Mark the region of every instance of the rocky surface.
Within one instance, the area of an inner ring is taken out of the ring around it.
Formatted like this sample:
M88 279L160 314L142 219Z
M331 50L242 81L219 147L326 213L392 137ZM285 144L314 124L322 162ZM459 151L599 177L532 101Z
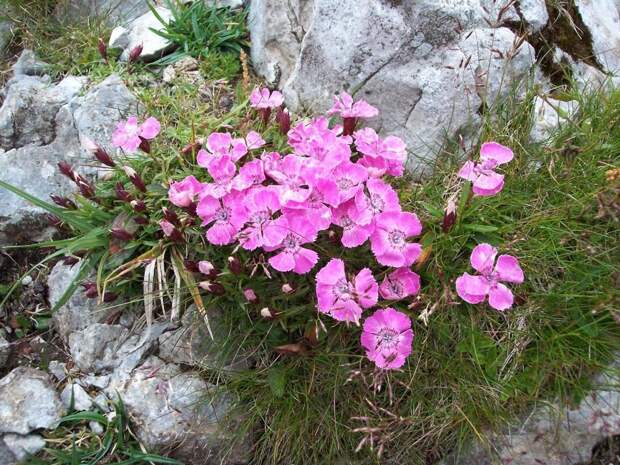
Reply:
M57 392L51 382L48 374L34 368L18 367L0 380L0 433L13 433L25 435L39 428L53 428L57 426L60 419L65 412Z
M348 0L335 4L329 0L291 1L284 7L277 0L256 0L251 3L249 23L252 41L252 60L256 70L273 85L282 89L288 106L295 110L323 111L331 106L331 96L343 89L379 107L382 115L370 123L384 132L397 135L405 139L412 154L409 165L410 171L422 173L427 163L420 160L435 157L448 134L466 133L479 122L479 113L514 86L525 82L532 71L544 89L551 85L535 66L535 49L529 42L520 38L513 32L524 29L533 32L543 30L550 21L544 1L499 2L491 0L474 0L461 2ZM620 52L616 39L620 32L617 22L617 11L611 0L600 2L583 0L575 2L590 34L563 41L562 46L581 41L587 49L588 36L603 73L615 71ZM578 55L568 48L567 55L579 64Z
M578 112L578 103L575 101L562 101L547 97L542 98L537 95L534 99L534 121L530 135L531 140L535 142L543 142L563 124L569 121Z
M13 34L13 29L14 25L12 20L10 18L10 13L8 5L0 5L0 58L2 55L6 48L9 44L12 38Z
M69 18L77 21L89 18L105 18L107 23L111 25L125 24L149 11L147 0L62 0L58 2L55 13L58 20L65 21ZM156 4L161 2L155 1Z
M51 193L66 195L74 190L74 184L59 173L56 166L59 161L68 161L84 174L95 173L95 169L82 166L92 161L92 155L81 147L81 141L85 136L106 144L117 122L138 110L138 102L115 74L85 92L88 78L68 76L58 83L52 83L47 76L32 75L42 72L41 64L34 60L31 52L25 51L14 70L14 75L7 83L4 90L5 97L0 110L0 180L8 182L43 200L48 200ZM0 245L43 239L50 234L42 210L4 189L0 189Z
M130 53L135 47L142 46L142 51L140 55L141 60L147 62L155 60L162 56L173 47L173 44L165 38L157 34L152 29L162 31L164 27L160 20L155 16L152 11L148 12L130 22L126 27L120 26L116 27L111 33L109 41L109 47L122 49L120 60L127 61ZM156 10L159 16L165 21L169 21L172 17L172 13L166 8L157 6Z
M3 368L6 364L9 358L11 352L11 348L10 344L6 339L6 335L3 329L0 329L0 368Z
M535 410L522 421L504 433L486 434L486 444L476 444L472 449L448 458L442 465L492 465L498 463L516 465L571 465L589 462L595 445L605 438L620 434L620 393L618 389L620 378L610 375L601 375L595 382L596 390L583 399L576 408L569 408L556 405L545 405Z
M0 465L13 465L22 461L30 455L34 454L42 449L45 445L45 440L40 436L36 434L20 435L10 433L0 437Z

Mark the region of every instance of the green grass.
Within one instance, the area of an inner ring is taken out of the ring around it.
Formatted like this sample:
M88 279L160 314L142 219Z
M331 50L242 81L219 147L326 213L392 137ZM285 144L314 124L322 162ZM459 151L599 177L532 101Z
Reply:
M620 235L617 222L617 183L607 181L606 172L620 163L620 90L609 93L571 94L581 103L582 113L553 138L548 147L528 143L530 105L510 100L497 104L481 131L480 141L493 139L515 148L516 158L505 168L506 184L501 194L491 198L473 198L460 209L455 227L446 235L439 228L449 189L456 184L455 174L464 157L455 144L449 144L430 178L421 183L405 178L398 183L403 208L418 213L426 229L422 241L430 255L418 269L423 281L423 292L412 310L404 304L394 306L414 318L414 351L404 369L384 377L374 372L359 348L359 329L322 319L327 328L315 346L302 336L306 325L313 325L312 286L300 280L295 296L274 298L285 277L276 273L275 280L236 278L235 289L253 284L264 304L282 313L276 322L260 321L257 308L244 304L231 287L227 295L210 302L222 308L234 330L224 349L252 350L257 362L254 370L229 376L207 372L208 376L224 376L247 419L246 429L258 428L254 464L378 463L377 452L383 453L381 463L424 463L461 448L488 428L499 427L544 399L558 398L565 403L577 402L590 387L591 375L606 366L620 341L620 329L616 320L619 297L617 290ZM513 286L519 305L502 315L486 305L465 305L454 292L454 278L471 269L468 260L472 247L486 241L519 258L527 279L522 286ZM306 351L300 355L278 355L273 348L299 342ZM372 253L365 249L346 261L354 268L368 265ZM434 308L427 327L418 318L422 310ZM366 438L360 453L353 451ZM214 251L209 259L219 259Z

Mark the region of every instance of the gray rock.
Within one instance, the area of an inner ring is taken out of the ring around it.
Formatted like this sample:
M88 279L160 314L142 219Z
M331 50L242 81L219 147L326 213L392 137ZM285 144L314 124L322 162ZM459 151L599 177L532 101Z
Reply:
M49 64L37 59L34 52L28 49L23 50L15 64L11 67L15 76L23 75L36 76L42 76L49 70L50 66Z
M53 360L49 362L48 371L55 377L57 381L61 382L65 380L67 376L67 371L65 363Z
M117 76L112 76L93 88L83 96L78 96L85 84L85 78L67 77L55 86L45 77L18 75L7 83L6 96L0 111L0 180L6 181L43 200L48 200L51 193L67 195L75 190L74 184L58 172L57 163L63 160L71 164L83 174L95 174L97 170L87 165L92 164L93 157L81 147L81 139L89 137L102 144L106 145L117 122L136 110L137 102ZM0 189L0 245L27 242L49 238L51 231L44 219L44 211L4 189Z
M1 440L12 453L16 461L22 461L31 455L35 454L45 447L45 440L37 434L21 435L9 433L4 435Z
M0 10L0 56L2 56L6 48L9 44L13 36L13 29L14 25L12 21L8 19L2 18L2 13Z
M103 18L107 24L112 25L125 24L149 11L147 0L62 0L58 2L55 13L56 17L63 21L69 18L74 21L81 21L90 18L96 19Z
M98 306L96 300L87 298L79 286L66 303L56 310L52 315L52 321L53 327L60 335L65 342L67 342L70 334L76 331L82 330L94 323L99 323L105 320L109 316L111 309ZM48 277L49 303L53 307L58 303L67 289L76 278L80 270L81 261L70 267L59 261L53 268Z
M152 29L162 31L164 27L157 17L150 11L130 22L127 27L119 26L114 29L110 35L109 48L118 48L123 50L120 59L124 61L128 59L130 51L138 45L142 45L143 49L140 58L143 61L148 62L159 58L174 47L172 43L163 37L155 33ZM156 8L158 13L164 21L168 21L172 18L172 14L167 8L161 7Z
M576 101L562 101L547 97L542 98L537 95L534 99L534 116L533 125L530 134L531 140L535 142L542 142L548 139L560 126L568 121L575 115L578 110L579 106Z
M64 413L64 409L58 395L50 381L49 376L40 370L24 367L18 367L0 380L0 433L16 433L25 435L36 429L43 428L52 429L56 427Z
M499 5L495 2L447 2L425 1L384 2L348 0L336 4L328 0L290 1L286 7L274 0L259 0L251 4L249 21L252 40L252 60L258 72L282 88L288 106L294 111L306 109L316 112L327 110L332 105L332 95L343 89L356 92L356 98L363 98L380 109L382 115L369 123L386 134L393 134L403 138L414 156L409 163L410 171L421 172L427 165L419 159L435 156L447 135L464 132L479 119L477 112L483 104L492 105L497 96L508 92L513 84L527 79L535 62L534 49L527 42L516 48L518 38L507 28L490 28L487 22L494 15L485 13L481 5L491 11Z
M78 380L79 384L87 388L95 388L101 390L105 388L109 385L111 376L109 375L101 375L97 376L93 375L88 375Z
M94 421L90 421L89 424L89 428L94 434L101 435L103 434L104 430L103 426L98 422Z
M132 376L118 392L133 423L138 437L148 449L167 453L189 465L241 464L247 463L250 449L245 442L232 449L232 453L225 457L223 455L231 440L230 435L217 427L228 414L230 402L226 396L214 394L215 387L206 383L196 372L181 372L177 366L172 364L165 364L162 360L152 356L133 372Z
M11 451L6 445L3 440L0 434L0 465L14 465L18 462L16 458Z
M604 71L619 76L620 74L620 13L616 7L614 0L574 0L574 3L583 22L588 29L590 33L592 41L592 47L597 61L602 67Z
M69 410L72 408L77 411L87 411L91 409L93 405L93 401L85 390L77 383L68 383L61 393L60 396L65 409Z
M620 434L620 392L616 389L620 380L617 376L603 375L596 380L597 388L574 408L568 408L559 404L541 405L523 420L504 433L485 433L486 444L474 444L470 449L459 454L454 454L444 461L442 465L490 465L498 463L516 465L570 465L590 462L593 447L604 438Z
M10 356L11 348L10 343L6 339L6 335L3 329L0 329L0 368L5 366Z

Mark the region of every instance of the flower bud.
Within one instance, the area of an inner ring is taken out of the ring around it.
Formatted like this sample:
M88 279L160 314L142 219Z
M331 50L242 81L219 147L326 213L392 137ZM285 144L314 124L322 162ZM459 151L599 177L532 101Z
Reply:
M259 300L253 289L247 288L243 290L243 294L246 300L250 303L257 303Z
M98 292L97 287L95 283L91 281L87 281L82 283L81 284L84 289L84 293L87 298L95 298L98 296Z
M118 294L113 292L105 292L102 299L103 302L108 303L115 301L118 297Z
M124 229L119 227L115 227L110 230L112 236L117 239L123 241L128 241L133 239L133 235L131 233Z
M343 130L342 134L343 136L347 136L352 135L355 130L355 128L357 124L357 118L353 117L344 117L343 120Z
M281 289L282 293L289 295L295 292L295 290L292 285L288 284L290 283L286 283L282 285Z
M193 202L186 207L182 207L182 209L192 216L195 217L197 216L197 210L196 212L197 207L197 203L195 202Z
M60 229L64 226L61 220L56 215L50 214L49 213L45 215L46 220L51 227L56 227L54 228Z
M181 149L181 154L185 156L196 153L202 148L202 144L199 142L193 142L195 143L190 143L185 146Z
M162 210L165 219L169 222L175 225L179 225L179 220L178 216L175 212L171 210L166 207L163 207Z
M259 312L261 317L267 320L273 320L277 317L277 313L273 311L267 307L263 307Z
M221 295L225 294L225 290L223 286L219 283L207 280L208 281L203 281L199 283L199 286L203 289L215 295Z
M76 180L76 174L70 164L65 161L61 161L57 165L61 173L70 179L74 181Z
M121 182L117 182L115 186L115 191L117 199L126 202L130 202L132 199L130 193L126 190Z
M76 183L81 193L85 198L92 199L95 195L94 187L84 178L79 175L76 175Z
M456 204L454 200L450 199L447 204L445 211L443 220L441 225L443 233L446 233L452 228L455 223L456 219Z
M149 221L147 217L140 215L138 216L133 217L133 221L137 224L141 225L145 225L149 223Z
M58 205L67 209L73 209L73 210L77 209L77 206L73 201L66 197L57 195L55 194L50 194L50 196L54 203Z
M199 268L198 262L192 260L186 259L184 261L184 265L186 269L187 270L191 272L196 273L200 271Z
M140 213L146 211L146 205L144 201L140 200L133 200L129 202L131 206L135 212Z
M108 62L107 51L107 46L103 39L99 37L98 42L98 49L99 53L104 61L107 63Z
M243 266L237 257L229 256L227 260L228 262L228 267L231 272L236 275L241 274L243 270Z
M220 271L209 261L204 260L197 263L198 269L201 273L205 275L211 279L214 279L218 275Z
M259 108L258 110L261 116L261 118L264 124L268 124L267 123L269 120L271 113L272 109L268 107L266 108Z
M143 50L143 46L144 45L140 44L131 49L131 50L128 57L128 62L131 63L137 61L141 54Z
M146 185L142 179L134 169L128 166L123 166L124 171L136 188L142 192L146 192Z
M79 258L74 256L67 256L62 259L64 265L71 266L79 262Z
M291 120L289 111L287 109L279 108L276 117L276 121L278 124L281 134L285 135L289 132L291 125Z
M139 149L148 154L149 154L151 150L150 143L147 139L141 138L140 137L141 141L139 147Z

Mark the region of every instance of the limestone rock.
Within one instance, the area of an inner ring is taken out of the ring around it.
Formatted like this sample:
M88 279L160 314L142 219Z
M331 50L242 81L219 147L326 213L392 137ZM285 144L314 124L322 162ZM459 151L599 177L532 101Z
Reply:
M616 7L614 0L574 0L574 3L583 22L588 29L590 33L592 41L592 47L597 61L602 67L604 71L616 75L620 75L620 13Z
M6 335L4 330L0 329L0 368L5 366L9 358L11 352L11 348L10 344L6 339Z
M534 100L534 123L529 137L535 142L543 142L564 123L570 120L578 110L578 103L575 101L561 101L547 97L543 98L536 96Z
M61 20L65 20L69 18L75 21L84 20L90 18L104 18L109 25L114 25L125 24L149 11L148 6L148 0L60 0L56 7L55 16Z
M21 75L38 76L42 76L48 71L50 66L46 63L37 59L33 51L28 49L23 50L15 64L11 67L15 76Z
M445 135L464 132L473 124L479 121L478 111L511 89L512 84L527 80L535 62L534 49L526 42L519 44L518 38L508 28L488 26L496 20L497 2L438 2L429 0L396 2L345 0L336 4L328 0L292 1L286 7L274 0L259 0L252 3L250 10L250 28L252 39L252 59L257 71L282 89L288 106L294 111L308 109L314 112L324 111L332 105L332 95L344 89L355 93L355 98L364 98L381 111L380 117L369 123L384 133L403 137L413 155L409 163L410 172L421 173L427 165L419 159L433 157L444 142Z
M78 383L68 383L60 394L63 405L68 411L72 408L77 411L87 411L91 409L93 405L93 401L85 390Z
M150 29L163 30L162 22L150 11L129 23L126 27L118 26L112 31L109 42L109 47L123 49L120 59L125 61L128 59L130 51L138 45L142 45L143 49L140 58L143 61L148 62L159 58L174 47L172 43L163 37L155 33ZM169 21L172 17L172 13L167 9L163 7L157 7L157 12L165 21Z
M18 367L0 380L0 433L16 433L25 435L36 429L43 428L52 429L56 427L61 417L64 413L64 409L58 395L50 381L49 376L40 370L24 367Z
M619 377L610 375L602 375L596 381L597 389L590 394L575 408L568 408L557 405L549 405L538 408L521 423L514 426L504 433L488 433L486 437L487 445L476 444L469 450L459 454L452 455L442 463L446 465L493 465L497 463L509 463L513 465L570 465L580 463L589 463L594 446L606 437L620 434L620 394L617 389Z
M214 387L204 382L196 372L181 372L177 365L165 364L162 360L152 356L133 372L132 377L119 392L128 413L135 426L136 434L148 449L167 453L189 465L241 464L247 463L249 451L248 444L241 444L233 447L231 455L224 457L223 455L232 438L223 430L219 430L218 426L228 413L229 407L229 399L222 395L216 395Z
M45 440L37 434L21 435L9 433L4 435L0 440L0 442L4 442L6 446L11 452L16 462L22 461L30 455L36 454L39 451L45 447ZM2 457L0 452L0 464L5 464L1 460Z
M98 323L104 321L110 313L110 309L106 309L97 305L96 299L90 299L86 297L79 286L66 303L56 310L52 315L53 328L58 332L65 342L67 343L69 335L73 332L84 329L94 323ZM49 300L51 306L54 307L60 300L67 289L76 278L80 270L81 262L71 266L58 262L51 271L48 278Z

